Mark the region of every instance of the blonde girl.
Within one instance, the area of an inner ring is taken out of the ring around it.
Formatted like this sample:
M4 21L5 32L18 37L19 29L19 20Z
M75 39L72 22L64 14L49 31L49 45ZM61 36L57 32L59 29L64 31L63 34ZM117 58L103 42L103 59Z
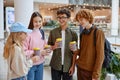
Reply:
M33 63L39 60L39 57L37 56L31 57L28 61L26 58L25 54L23 50L23 42L26 38L27 34L27 32L31 32L30 30L25 27L22 23L17 22L13 24L10 28L10 32L11 32L6 42L4 47L4 51L3 55L6 60L7 60L8 64L8 75L7 79L8 78L7 80L26 80L26 76L28 72L30 67L32 67Z

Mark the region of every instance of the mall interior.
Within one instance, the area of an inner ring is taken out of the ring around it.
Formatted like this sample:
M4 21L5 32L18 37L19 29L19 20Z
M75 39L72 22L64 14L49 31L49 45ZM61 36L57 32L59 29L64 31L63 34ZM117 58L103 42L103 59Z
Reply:
M98 26L97 27L103 30L106 38L108 39L111 44L112 51L113 51L118 55L119 61L120 63L120 1L118 0L0 0L0 80L7 80L7 63L5 59L3 57L3 48L10 31L9 32L9 27L15 22L21 22L27 26L29 26L28 25L31 15L34 11L38 11L43 17L43 29L45 32L45 36L47 40L49 35L50 30L54 29L55 28L57 24L56 11L62 8L66 8L70 10L71 12L71 17L69 22L70 24L70 28L75 31L76 31L79 36L79 27L74 19L75 16L77 12L81 9L87 9L91 11L94 15L94 24ZM45 57L44 70L44 79L42 80L51 80L51 72L49 64L52 54L50 55ZM120 78L120 67L119 68L117 71L119 70L119 79L117 79L115 73L108 73L108 78L102 80L119 80ZM77 80L77 79L76 70L73 76L73 80ZM118 64L119 66L120 64Z

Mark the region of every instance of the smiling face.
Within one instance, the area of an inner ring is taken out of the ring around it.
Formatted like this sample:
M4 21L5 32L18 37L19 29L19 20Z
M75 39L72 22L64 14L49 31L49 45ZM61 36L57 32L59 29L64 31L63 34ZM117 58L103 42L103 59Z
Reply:
M88 20L84 18L78 18L78 21L80 25L84 28L88 26L90 24Z
M61 14L57 15L57 18L59 22L61 27L62 27L66 26L69 19L68 18L66 14Z
M42 25L42 15L38 12L34 12L31 16L31 18L29 24L28 29L32 29L33 31L33 28L40 28Z
M33 20L33 25L35 29L39 29L42 25L42 19L38 16L36 17L34 17Z
M93 22L93 18L94 20L92 13L90 11L86 10L80 10L79 12L78 10L78 14L77 12L75 19L76 17L76 19L82 27L86 28L86 27L91 25Z

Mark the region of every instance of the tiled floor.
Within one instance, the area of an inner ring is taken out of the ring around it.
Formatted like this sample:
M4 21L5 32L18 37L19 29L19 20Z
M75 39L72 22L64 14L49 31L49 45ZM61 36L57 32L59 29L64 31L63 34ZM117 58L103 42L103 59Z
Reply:
M50 68L51 67L44 67L44 71L43 80L51 80L51 72L49 71L51 71Z
M0 80L7 80L7 69L6 62L2 61L4 62L0 61Z
M51 71L50 68L51 67L44 67L44 79L42 80L51 80L51 72L49 71ZM76 70L73 76L73 80L77 80L77 79Z

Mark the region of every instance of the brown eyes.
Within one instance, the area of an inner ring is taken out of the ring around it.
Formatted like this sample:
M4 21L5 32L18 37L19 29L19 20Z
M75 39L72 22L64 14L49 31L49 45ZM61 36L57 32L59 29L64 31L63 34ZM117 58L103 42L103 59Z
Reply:
M43 20L39 21L34 21L35 23L39 23L37 22L41 23L42 21Z
M57 17L57 19L65 19L69 17L67 17Z

